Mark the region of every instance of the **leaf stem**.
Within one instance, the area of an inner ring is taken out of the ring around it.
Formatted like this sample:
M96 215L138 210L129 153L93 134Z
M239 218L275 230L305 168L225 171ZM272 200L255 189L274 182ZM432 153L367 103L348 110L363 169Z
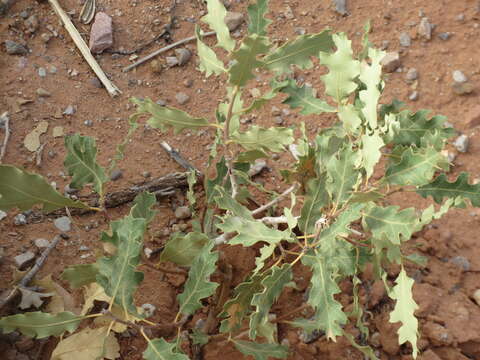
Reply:
M252 211L252 216L254 216L264 211L273 206L289 195L291 193L295 191L299 188L299 183L296 182L277 197L269 202Z
M239 87L235 86L233 90L228 108L224 126L223 129L223 140L227 151L230 150L230 126L231 121L232 117L234 104L239 91ZM236 199L235 198L238 192L238 185L235 178L233 168L233 153L230 151L230 156L227 157L227 164L229 176L231 182L232 188L232 198Z

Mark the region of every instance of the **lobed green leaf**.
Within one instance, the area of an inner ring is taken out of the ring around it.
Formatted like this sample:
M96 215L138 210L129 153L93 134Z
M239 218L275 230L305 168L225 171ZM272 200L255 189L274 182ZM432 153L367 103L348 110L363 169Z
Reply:
M253 356L255 360L267 360L271 358L282 359L287 358L288 354L288 349L284 346L277 344L272 344L266 343L264 344L247 341L231 339L237 349L242 353L247 356Z
M294 81L290 80L287 86L283 87L280 91L284 93L289 94L289 97L284 100L283 103L288 104L292 108L303 108L300 112L302 115L319 114L327 112L334 112L337 110L324 101L317 98L313 95L313 89L305 85L299 88Z
M225 7L220 0L206 0L207 4L207 14L201 20L209 25L212 30L216 32L218 42L218 46L219 46L230 52L234 49L235 45L235 41L230 37L230 33L228 28L225 22L225 17L227 14Z
M417 220L415 214L415 210L411 208L404 209L400 211L398 206L392 206L384 207L373 205L368 211L363 214L363 220L365 225L372 233L375 238L388 240L394 244L400 245L401 241L409 240L415 228Z
M246 132L237 132L231 135L232 140L241 145L246 151L254 150L258 150L275 152L279 152L283 151L285 147L293 142L293 129L279 127L275 128L267 128L269 129L262 128L256 125L252 125Z
M156 339L148 339L147 342L148 343L147 348L143 353L143 359L148 360L189 360L188 356L182 353L176 352L177 346L175 343L170 343L161 338Z
M39 204L42 205L42 211L48 213L61 208L68 207L89 209L89 206L79 201L75 201L63 196L58 192L41 176L36 174L30 173L10 165L0 165L0 210L7 211L16 207L22 211L28 210Z
M223 62L217 58L217 56L215 52L201 40L201 31L198 25L195 28L195 32L197 40L197 50L198 56L200 61L199 66L200 71L204 72L207 79L213 72L215 75L219 75L226 71Z
M96 281L96 277L98 273L98 267L96 263L91 264L83 264L73 265L65 268L61 276L62 279L69 282L70 287L75 288L79 288L85 285L87 285Z
M272 21L265 18L265 15L268 10L268 4L269 0L257 0L257 1L249 5L247 9L249 15L249 19L248 30L249 34L257 34L260 36L266 35L266 31L269 25Z
M164 249L161 254L160 261L170 261L182 266L191 266L195 258L198 254L209 241L208 237L204 234L196 232L191 232L186 235L179 233L174 233L167 242Z

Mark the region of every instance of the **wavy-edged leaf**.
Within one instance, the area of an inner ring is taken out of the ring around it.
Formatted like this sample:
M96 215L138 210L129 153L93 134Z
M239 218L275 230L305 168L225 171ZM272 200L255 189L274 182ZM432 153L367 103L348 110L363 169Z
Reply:
M216 32L217 41L219 46L230 52L234 49L235 45L235 41L230 37L230 33L228 28L224 21L227 14L225 7L220 0L206 0L207 4L207 15L202 17L202 21L208 24L212 30Z
M455 135L456 131L452 128L448 128L444 127L447 118L443 116L438 115L428 119L429 110L421 110L415 113L410 113L407 109L398 114L399 123L400 125L393 138L395 144L411 146L413 144L420 148L422 140L426 133L431 132L438 131L445 140ZM392 111L394 111L400 107L402 103L391 104ZM390 108L386 108L386 112Z
M156 198L154 194L147 192L143 192L138 194L133 201L133 205L131 209L131 216L134 218L142 218L146 220L147 224L151 222L156 215L156 211L151 209L156 203Z
M362 215L362 210L365 208L366 204L362 203L355 203L346 208L337 218L332 224L324 229L320 232L319 239L321 239L321 243L320 245L322 250L328 247L335 248L335 245L329 243L338 237L347 237L351 232L349 226L351 223L359 219Z
M264 17L268 10L268 4L269 0L257 0L257 1L249 5L247 9L249 18L248 30L249 34L257 34L261 36L266 35L266 31L269 25L272 21Z
M418 321L414 314L415 311L418 307L413 298L412 289L414 280L408 277L403 267L402 268L396 280L395 279L396 284L392 289L389 294L392 299L396 301L395 308L390 314L390 323L401 322L402 324L398 330L399 340L400 345L408 341L412 346L414 360L418 353L417 343L418 335Z
M338 155L331 158L326 165L328 180L326 184L326 188L332 199L338 205L339 205L346 201L351 197L351 193L356 190L356 186L359 180L361 180L360 171L355 167L359 159L359 153L353 150L352 145L346 145L339 151Z
M368 55L371 60L369 65L366 61L361 63L359 80L365 85L366 89L359 91L359 98L364 104L362 112L368 124L372 130L377 128L377 114L378 102L381 94L379 87L382 81L381 75L382 73L382 68L381 61L386 53L378 49L370 48L368 52Z
M35 337L38 339L45 338L51 336L59 336L67 331L71 333L75 331L84 317L76 315L70 312L62 312L55 315L42 312L28 312L28 313L13 315L0 318L0 329L6 334L10 333L14 331L18 331L24 335L30 337Z
M329 73L321 77L321 78L325 85L325 90L326 94L332 97L339 104L354 91L355 91L358 85L353 81L360 75L360 61L353 59L353 53L351 45L351 41L347 39L346 34L334 34L332 37L337 50L332 54L324 53L320 53L320 62L328 67Z
M284 150L284 147L292 143L294 139L292 129L279 127L267 129L254 125L244 132L237 132L232 135L232 140L241 145L246 150L259 150L275 152L280 152Z
M254 78L252 71L264 65L262 61L257 59L258 55L267 53L270 47L268 38L254 34L253 34L243 39L240 48L233 52L231 57L235 61L228 71L230 75L229 81L233 85L243 87L249 80Z
M206 199L209 204L214 201L217 194L216 190L216 186L222 184L228 172L228 170L224 156L215 164L216 170L216 174L215 178L210 178L206 176L205 179L205 185Z
M342 127L333 127L322 131L316 136L315 141L315 156L317 160L317 176L321 176L324 171L326 171L326 167L328 163L332 158L341 148L343 146L348 143L346 133L344 132Z
M109 333L109 329L106 327L94 328L96 329L86 328L62 340L58 343L51 356L51 360L74 360L97 359L117 359L120 355L120 347L116 338L113 332Z
M201 300L210 296L214 293L219 283L210 282L210 276L216 269L215 264L218 258L218 252L212 252L212 249L215 243L211 242L202 249L194 260L188 274L188 278L185 284L183 293L179 294L177 298L179 302L179 313L186 315L191 315L197 310L202 307Z
M368 211L364 213L363 219L364 223L369 230L372 231L373 236L378 239L385 239L391 242L391 243L399 245L403 241L409 240L415 228L417 221L415 214L415 210L411 208L404 209L399 211L399 206L392 206L384 207L373 205Z
M322 209L327 205L330 198L326 189L326 181L325 176L321 178L315 178L308 181L306 189L304 204L301 211L301 216L298 222L300 230L305 234L313 234L315 229L315 224L322 216Z
M253 340L255 340L257 333L257 328L266 321L271 307L276 300L280 295L286 285L292 281L292 270L290 264L285 264L281 267L275 266L271 268L271 273L262 280L263 291L257 293L253 296L251 304L255 307L255 311L250 318L250 324L249 337Z
M287 86L283 87L280 91L289 95L289 97L284 100L283 103L288 104L292 108L303 108L300 112L302 115L319 114L327 112L333 112L337 110L324 101L317 98L313 95L313 89L310 87L305 85L299 88L294 81L290 80Z
M105 293L113 299L113 302L122 307L131 314L137 314L137 310L133 301L133 297L137 287L143 280L143 273L135 270L140 261L140 257L143 244L143 236L146 229L146 220L143 218L134 218L130 215L120 220L111 223L111 235L102 232L101 241L113 244L116 248L115 254L109 257L103 257L97 261L99 272L97 276L97 282L105 289Z
M376 164L378 163L382 155L380 150L385 144L382 138L377 132L372 133L374 134L368 135L362 135L361 139L362 145L361 153L362 155L362 163L365 170L367 179L372 175Z
M415 151L413 148L407 148L402 154L401 159L398 163L392 162L387 168L384 181L394 185L413 185L418 186L426 184L432 179L436 171L439 170L448 168L448 163L445 158L440 152L433 148L423 148Z
M471 204L476 207L480 207L480 184L471 185L468 180L469 178L469 174L462 171L455 181L451 182L448 181L446 174L441 174L428 184L422 186L417 189L416 192L426 199L430 195L436 203L442 203L444 198L454 199L459 198L470 200Z
M176 135L186 129L196 130L203 127L212 126L205 118L196 118L179 109L162 106L158 105L150 99L146 99L142 100L134 98L130 100L137 105L137 114L143 114L147 113L151 115L147 122L151 127L160 129L162 131L166 131L168 127L172 127Z
M247 356L253 356L255 360L267 360L271 358L282 359L287 358L288 354L288 348L279 344L259 343L252 342L248 341L238 340L233 339L232 341L237 349L243 354Z
M224 304L223 310L224 310L221 316L227 318L222 321L220 329L221 332L232 332L240 329L242 325L242 321L249 312L251 308L251 301L254 295L262 290L262 283L263 278L262 274L256 274L244 282L239 284L234 290L234 296Z
M164 249L161 254L160 261L170 261L182 266L190 266L195 258L201 250L209 241L208 237L204 234L195 232L191 232L186 235L179 233L174 233L167 242Z
M242 205L229 194L225 189L220 186L216 186L216 190L218 195L215 199L217 204L220 209L226 210L232 213L232 215L240 217L244 219L251 220L253 221L254 219L250 211L246 207Z
M289 80L286 80L281 82L273 81L270 82L270 90L266 93L260 97L254 99L250 105L246 108L242 109L241 112L246 114L251 112L251 111L259 109L276 97L278 93L282 88L288 84Z
M176 343L170 343L161 338L156 339L148 339L148 344L147 348L143 353L143 359L148 360L189 360L188 356L184 354L176 352Z
M207 45L201 40L202 34L201 36L200 27L197 25L195 28L195 32L197 40L197 50L198 56L200 61L199 66L200 71L204 72L207 79L213 72L215 75L219 75L226 71L223 62L219 60L215 52Z
M321 53L330 52L334 45L330 31L326 30L320 33L309 35L308 34L299 36L296 39L289 41L264 58L265 66L269 70L273 71L277 74L290 73L292 72L292 65L295 65L301 69L310 69L313 65L310 57L314 56L317 57Z
M36 174L30 173L10 165L0 165L0 210L7 211L16 207L22 211L28 210L41 203L43 212L48 213L60 208L69 207L88 209L89 206L79 201L75 201L63 196L58 192L41 176Z
M335 341L336 336L341 336L343 333L342 327L347 321L347 317L342 310L342 305L333 297L341 291L333 277L333 273L326 262L331 260L323 259L313 252L302 257L302 263L312 269L311 285L309 293L308 302L315 310L314 323L315 321L315 328L325 331L327 338Z
M96 158L97 150L94 138L87 136L82 136L78 134L65 137L65 146L68 152L64 162L64 165L69 175L73 176L70 186L75 189L80 189L88 183L94 183L94 190L101 195L103 184L108 181L108 179L103 168L97 163Z
M98 268L96 263L91 264L83 264L73 265L65 268L61 276L62 279L68 281L71 288L78 288L96 281L96 277L98 273Z

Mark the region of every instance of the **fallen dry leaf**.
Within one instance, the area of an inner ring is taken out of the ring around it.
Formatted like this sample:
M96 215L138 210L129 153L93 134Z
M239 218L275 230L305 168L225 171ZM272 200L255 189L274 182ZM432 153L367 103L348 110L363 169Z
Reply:
M24 144L27 149L32 152L33 152L37 151L40 146L40 136L47 131L48 127L48 122L44 121L41 121L38 126L28 134L27 135L24 140Z
M51 273L42 279L34 281L33 284L40 287L49 292L53 294L50 300L45 309L47 311L51 313L56 314L65 311L69 311L79 315L79 309L75 307L75 302L71 294L56 282L52 280Z
M42 293L30 290L26 288L20 288L22 287L19 288L22 297L19 306L20 309L27 309L33 306L38 309L43 303L45 301L41 299L43 298L50 297L54 295L54 293Z
M59 342L52 354L51 360L74 360L107 359L117 359L120 355L119 353L120 347L116 338L113 332L108 333L108 327L97 328L96 329L86 328L79 332L74 334Z

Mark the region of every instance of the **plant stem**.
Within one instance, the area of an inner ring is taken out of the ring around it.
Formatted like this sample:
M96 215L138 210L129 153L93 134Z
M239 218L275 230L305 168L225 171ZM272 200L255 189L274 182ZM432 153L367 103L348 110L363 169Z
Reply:
M295 191L299 188L299 183L295 183L277 197L271 201L252 211L252 215L254 216L264 211L273 206L289 195L291 193Z
M223 131L223 137L224 145L227 151L230 150L230 124L232 117L234 104L239 91L239 87L235 86L233 90L228 108L224 126ZM238 192L238 186L234 175L233 168L233 152L229 151L231 152L227 158L227 164L229 176L231 182L232 190L232 198L236 199L235 198Z

